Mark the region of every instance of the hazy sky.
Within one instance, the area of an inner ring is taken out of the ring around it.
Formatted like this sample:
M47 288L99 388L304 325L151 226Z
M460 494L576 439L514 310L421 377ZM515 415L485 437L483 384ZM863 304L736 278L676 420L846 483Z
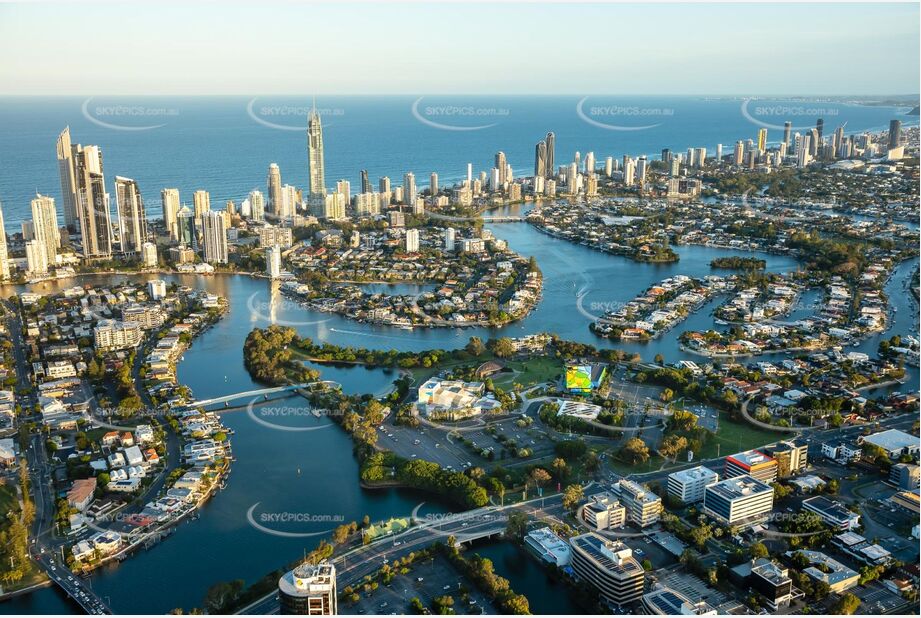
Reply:
M915 4L708 4L626 4L348 3L230 5L151 2L127 6L112 3L0 4L0 94L397 94L478 93L781 94L910 94L919 92L919 6Z

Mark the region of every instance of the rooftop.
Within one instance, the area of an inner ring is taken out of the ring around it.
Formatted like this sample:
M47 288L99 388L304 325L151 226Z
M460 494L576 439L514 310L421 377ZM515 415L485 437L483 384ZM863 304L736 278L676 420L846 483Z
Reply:
M748 475L744 475L724 480L707 487L706 491L729 500L765 493L769 492L773 494L773 488L769 485Z

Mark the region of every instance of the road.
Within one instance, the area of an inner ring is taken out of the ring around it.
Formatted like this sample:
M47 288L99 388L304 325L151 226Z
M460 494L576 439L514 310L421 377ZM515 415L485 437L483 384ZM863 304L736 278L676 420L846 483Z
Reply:
M505 529L509 511L521 511L538 518L562 521L562 495L556 494L551 496L536 498L520 503L503 506L491 506L455 514L440 516L434 515L406 531L391 537L386 537L352 550L333 559L336 569L337 590L359 583L365 576L370 575L392 560L413 551L420 550L437 542L444 542L452 535L460 542L466 542L503 533ZM237 612L244 615L277 614L279 610L278 594L274 591Z
M55 541L53 537L54 513L55 513L52 472L41 432L30 436L28 449L24 452L29 468L35 512L35 517L32 524L30 552L34 560L46 573L48 577L89 614L103 615L113 613L85 584L81 579L73 575L57 556L61 541ZM21 330L21 325L12 302L8 300L4 305L4 317L10 334L16 366L19 392L29 392L18 399L24 411L31 408L36 402L29 378L29 367L22 347L24 343ZM28 420L24 417L20 422Z

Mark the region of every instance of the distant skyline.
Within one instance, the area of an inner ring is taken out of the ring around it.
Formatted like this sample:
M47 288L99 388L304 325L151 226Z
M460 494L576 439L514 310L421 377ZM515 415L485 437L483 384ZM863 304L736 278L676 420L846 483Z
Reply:
M919 93L920 7L916 4L589 4L379 3L325 3L297 4L281 2L247 6L212 3L120 4L116 3L0 4L0 95L150 95L423 94L589 94L594 93L720 95L904 95Z

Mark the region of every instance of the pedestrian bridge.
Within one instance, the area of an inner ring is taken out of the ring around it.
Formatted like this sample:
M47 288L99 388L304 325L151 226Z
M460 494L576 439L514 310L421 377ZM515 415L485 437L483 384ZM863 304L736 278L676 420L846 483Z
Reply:
M322 386L326 388L339 388L339 384L333 381L318 381L313 382L252 390L191 402L188 407L203 407L218 404L223 404L240 399L267 396L274 393L291 392L303 389L310 390L318 386Z

